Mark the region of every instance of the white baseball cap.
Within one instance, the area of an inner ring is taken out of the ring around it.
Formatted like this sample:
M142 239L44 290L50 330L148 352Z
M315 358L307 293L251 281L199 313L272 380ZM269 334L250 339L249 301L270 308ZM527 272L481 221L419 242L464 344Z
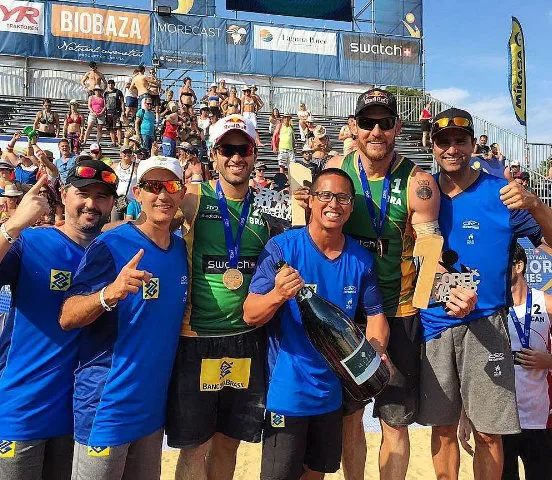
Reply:
M169 171L176 175L178 179L182 180L184 173L178 159L172 157L160 156L154 156L143 160L138 164L137 177L139 183L144 175L151 170L156 169L164 169Z
M520 161L518 160L514 160L510 161L510 166L520 166Z
M224 117L216 122L210 129L210 133L209 138L212 144L213 145L217 144L226 134L232 131L241 131L246 135L251 143L255 143L255 129L253 123L241 115L235 114Z

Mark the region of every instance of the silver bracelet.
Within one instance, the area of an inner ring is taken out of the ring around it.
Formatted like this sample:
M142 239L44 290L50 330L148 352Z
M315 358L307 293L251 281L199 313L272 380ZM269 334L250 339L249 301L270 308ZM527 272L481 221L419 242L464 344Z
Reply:
M13 244L15 241L15 239L8 233L4 223L0 225L0 232L9 244Z
M110 306L106 303L104 295L105 289L106 291L107 286L101 289L100 292L99 299L100 297L100 302L105 311L109 312L113 310L117 305L117 303L116 303L112 306Z

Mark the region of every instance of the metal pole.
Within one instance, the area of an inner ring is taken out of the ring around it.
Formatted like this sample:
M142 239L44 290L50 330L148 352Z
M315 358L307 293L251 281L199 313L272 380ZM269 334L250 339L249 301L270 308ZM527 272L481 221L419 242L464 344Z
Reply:
M29 57L25 57L24 70L24 98L27 98L29 95Z

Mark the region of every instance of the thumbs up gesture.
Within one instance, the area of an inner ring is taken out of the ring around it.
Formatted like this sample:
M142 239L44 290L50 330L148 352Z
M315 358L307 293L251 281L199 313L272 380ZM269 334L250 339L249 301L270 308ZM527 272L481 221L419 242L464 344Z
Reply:
M107 287L104 294L106 302L110 305L114 305L119 301L125 299L129 293L137 294L142 286L142 282L148 283L152 277L151 273L145 270L138 269L138 265L144 254L144 250L140 249L137 253L122 269L114 282Z

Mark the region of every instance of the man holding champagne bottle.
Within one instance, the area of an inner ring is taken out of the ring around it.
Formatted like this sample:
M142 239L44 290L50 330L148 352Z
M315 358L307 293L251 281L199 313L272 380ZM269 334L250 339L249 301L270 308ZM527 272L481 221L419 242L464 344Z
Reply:
M342 385L325 360L308 340L294 295L307 284L319 295L338 306L352 319L359 305L368 319L367 337L375 350L381 353L384 361L389 331L376 281L373 256L351 238L344 235L342 230L352 211L355 191L351 178L340 169L327 169L314 178L309 199L311 214L309 225L302 229L288 231L270 240L261 254L244 305L244 319L247 324L258 326L270 321L269 362L271 370L268 390L261 472L261 479L298 480L306 471L308 479L323 479L324 473L336 472L340 467L342 430ZM275 265L282 259L288 264L276 274ZM309 335L317 335L311 330Z

